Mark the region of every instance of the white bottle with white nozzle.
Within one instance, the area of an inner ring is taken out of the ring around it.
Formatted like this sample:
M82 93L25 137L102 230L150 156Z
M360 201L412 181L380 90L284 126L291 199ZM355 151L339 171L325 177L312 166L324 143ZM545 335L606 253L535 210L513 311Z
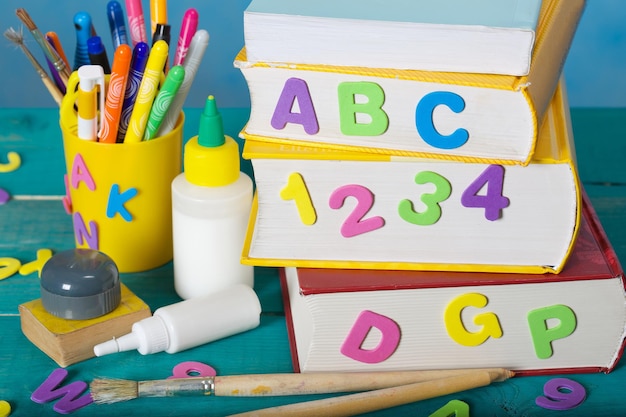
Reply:
M208 296L189 299L157 309L152 316L133 324L131 332L125 335L97 345L93 348L96 356L137 349L143 355L160 352L175 353L258 327L260 320L261 306L257 296L253 289L243 284L238 284ZM214 319L219 315L219 320Z

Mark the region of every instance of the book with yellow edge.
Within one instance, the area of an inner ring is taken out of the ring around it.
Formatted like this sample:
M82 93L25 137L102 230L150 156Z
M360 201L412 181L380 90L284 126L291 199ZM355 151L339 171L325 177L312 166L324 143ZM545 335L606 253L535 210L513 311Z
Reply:
M251 98L251 115L243 134L256 140L362 152L503 164L529 164L534 153L538 130L555 89L573 37L585 4L585 0L545 0L541 9L529 75L519 76L381 69L313 64L262 62L247 61L245 47L235 59L235 66L241 70L248 84Z
M373 269L473 271L487 272L557 273L562 269L574 243L580 220L580 191L576 168L571 124L565 88L561 81L543 123L534 158L528 166L443 161L295 146L250 140L245 133L243 156L252 161L257 189L241 262L251 265Z

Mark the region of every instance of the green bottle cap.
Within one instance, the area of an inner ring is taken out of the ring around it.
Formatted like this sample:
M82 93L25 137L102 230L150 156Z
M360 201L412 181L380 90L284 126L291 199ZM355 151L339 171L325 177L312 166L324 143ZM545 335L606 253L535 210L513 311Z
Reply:
M210 95L207 99L203 112L200 118L200 122L198 140L199 145L205 147L215 147L222 146L225 142L222 118L218 110L214 96Z

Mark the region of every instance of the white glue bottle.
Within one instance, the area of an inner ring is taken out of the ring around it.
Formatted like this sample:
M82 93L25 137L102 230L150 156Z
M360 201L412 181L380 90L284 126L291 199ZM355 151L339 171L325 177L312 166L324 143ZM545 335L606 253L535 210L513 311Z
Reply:
M175 290L181 298L186 299L210 294L237 283L254 286L254 267L241 264L240 260L252 203L253 190L252 179L240 171L240 160L238 143L230 137L224 135L222 121L213 96L209 96L200 119L199 133L185 144L184 171L172 181L173 235L173 257Z
M186 300L157 309L152 316L134 323L130 333L94 346L94 355L99 356L136 349L143 355L160 352L175 353L258 327L260 321L261 305L253 289L246 285L238 284L211 295Z

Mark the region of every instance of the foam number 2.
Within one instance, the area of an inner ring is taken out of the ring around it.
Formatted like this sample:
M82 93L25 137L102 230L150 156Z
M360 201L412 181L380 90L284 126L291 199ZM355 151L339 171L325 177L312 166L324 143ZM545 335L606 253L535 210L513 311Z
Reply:
M425 226L434 224L438 221L442 213L440 203L448 199L451 193L451 186L448 180L442 176L432 171L422 171L415 176L415 183L420 185L430 183L435 184L435 192L423 194L420 199L426 206L426 210L422 212L416 212L411 201L407 199L400 201L398 208L398 213L402 219L412 224Z
M342 186L334 190L329 199L329 206L333 209L340 209L344 204L346 198L351 196L357 199L357 205L341 226L341 234L345 237L352 237L378 229L384 226L385 222L382 217L376 216L365 219L364 218L374 204L374 194L364 186L353 184Z
M537 397L535 401L537 405L543 408L553 410L567 410L575 407L581 404L586 399L586 389L579 383L570 379L564 378L553 378L544 385L544 396Z
M509 199L503 195L504 168L500 165L490 165L471 183L463 193L461 199L461 204L465 207L472 208L485 208L485 219L492 221L498 220L502 215L502 209L508 207L510 203ZM486 194L482 195L478 194L485 185L487 186Z
M287 185L281 189L280 194L281 199L286 200L293 200L295 203L302 223L309 226L314 224L317 219L316 212L309 193L301 174L295 172L290 174Z

